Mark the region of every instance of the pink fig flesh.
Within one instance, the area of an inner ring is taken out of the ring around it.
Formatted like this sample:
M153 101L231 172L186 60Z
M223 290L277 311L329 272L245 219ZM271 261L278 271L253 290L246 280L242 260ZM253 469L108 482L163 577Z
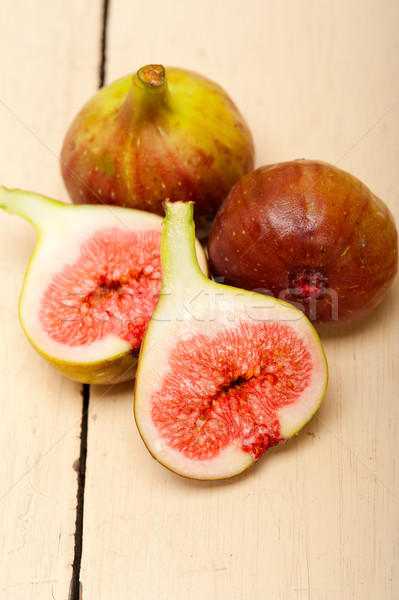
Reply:
M152 398L152 420L161 436L170 446L191 460L212 460L231 444L250 454L255 461L269 448L286 441L281 430L278 410L295 403L304 393L310 382L313 365L311 356L302 339L285 324L243 322L237 326L220 332L214 337L205 334L193 336L187 340L180 340L176 345L170 358L170 369L159 390ZM195 381L195 385L187 385L191 381Z
M67 265L52 278L42 297L39 317L42 327L53 340L71 346L90 344L109 335L115 335L129 343L133 352L138 352L145 330L158 299L161 287L160 243L161 230L132 231L122 228L100 229L82 244L79 258L73 263Z

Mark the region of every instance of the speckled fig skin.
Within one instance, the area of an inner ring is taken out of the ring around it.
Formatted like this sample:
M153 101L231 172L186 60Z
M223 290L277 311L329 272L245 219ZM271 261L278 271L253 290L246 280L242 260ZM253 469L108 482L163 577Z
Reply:
M66 135L61 152L62 174L72 202L79 204L104 203L131 207L164 215L162 204L165 199L195 201L196 225L210 222L222 201L236 181L254 167L254 149L251 134L243 118L230 98L218 85L195 73L177 68L165 68L161 65L148 65L132 75L128 75L101 89L87 103L73 121Z
M261 167L243 177L233 188L217 214L209 237L209 253L212 272L226 283L251 290L258 289L294 304L303 310L314 324L337 327L352 324L364 317L381 302L397 273L398 251L397 232L393 218L387 206L354 176L324 162L308 160L295 160Z

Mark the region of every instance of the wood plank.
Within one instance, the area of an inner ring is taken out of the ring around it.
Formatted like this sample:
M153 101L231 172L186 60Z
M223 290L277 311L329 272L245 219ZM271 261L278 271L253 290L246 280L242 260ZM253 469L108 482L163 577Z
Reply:
M35 241L35 231L23 219L0 212L0 274L2 289L0 304L1 332L0 357L0 565L0 597L8 600L50 598L62 600L68 597L74 552L77 483L76 464L80 449L80 425L82 409L81 385L71 382L55 371L36 353L23 334L17 315L18 299L24 275ZM1 91L0 96L0 184L32 190L66 200L59 168L58 154L66 128L82 100L97 87L100 34L101 30L100 7L89 1L74 0L66 4L61 0L45 0L39 4L5 0L1 3L0 70Z
M332 373L328 392L320 411L295 440L270 451L252 470L230 481L205 483L182 479L155 463L144 447L133 422L133 385L125 384L112 388L94 387L91 391L82 568L83 599L111 600L115 598L195 600L206 597L221 600L312 600L395 599L399 596L397 561L398 517L398 426L397 422L399 313L398 280L382 305L366 321L345 330L321 334ZM384 11L376 0L304 0L279 0L226 1L129 3L125 0L112 0L106 70L109 81L151 62L187 67L221 82L245 115L255 136L258 165L300 157L326 159L357 175L390 206L398 224L397 161L399 146L399 85L397 80L399 44L395 30L399 15L399 5L392 0L384 1Z

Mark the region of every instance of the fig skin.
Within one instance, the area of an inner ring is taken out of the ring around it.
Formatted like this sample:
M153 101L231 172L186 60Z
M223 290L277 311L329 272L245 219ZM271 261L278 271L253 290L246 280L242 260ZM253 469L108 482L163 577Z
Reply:
M65 137L61 153L61 171L66 186L73 203L80 204L106 203L144 210L164 215L162 204L167 197L173 201L194 201L196 222L205 226L212 220L219 206L235 182L254 168L254 148L251 134L243 118L230 98L221 87L200 75L186 70L158 65L147 65L134 74L130 74L99 90L86 104L74 119Z
M354 176L328 163L301 159L261 167L243 177L232 189L216 216L209 238L209 254L212 273L228 284L251 290L256 289L292 303L302 310L315 325L335 327L353 324L366 316L382 301L396 275L398 246L396 225L388 207Z

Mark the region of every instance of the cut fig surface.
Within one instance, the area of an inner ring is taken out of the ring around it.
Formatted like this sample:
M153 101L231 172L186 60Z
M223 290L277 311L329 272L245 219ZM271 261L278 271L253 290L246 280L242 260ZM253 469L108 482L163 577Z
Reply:
M158 299L161 288L160 244L162 220L159 216L140 211L116 207L67 205L34 193L0 188L0 207L24 217L34 225L38 233L37 243L26 274L20 300L19 315L25 333L36 349L55 367L74 380L90 383L111 383L132 379L135 374L138 353L146 327ZM196 247L203 269L207 273L206 258L198 242Z
M39 321L47 335L57 342L74 347L89 344L102 339L108 335L115 335L129 343L132 350L139 350L145 328L152 313L159 295L161 279L160 254L161 232L157 229L133 231L114 227L99 230L82 244L80 256L74 263L68 264L53 277L45 291L40 303Z
M183 476L200 479L226 478L240 473L256 461L268 448L284 442L298 431L311 417L319 406L327 386L327 364L320 341L314 329L302 312L288 304L262 295L218 284L204 277L198 266L194 250L194 231L191 203L167 203L161 248L163 283L160 297L147 329L141 351L135 390L135 418L142 437L151 454L166 467Z

